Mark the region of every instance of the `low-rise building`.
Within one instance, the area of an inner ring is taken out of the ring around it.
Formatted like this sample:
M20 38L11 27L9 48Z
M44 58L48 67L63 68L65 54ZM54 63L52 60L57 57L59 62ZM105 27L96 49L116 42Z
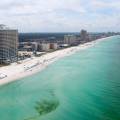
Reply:
M49 51L56 50L58 49L58 44L56 43L42 43L41 46L41 50L43 51L47 51L45 52Z
M58 48L58 43L49 41L45 41L39 42L40 41L36 42L21 42L19 45L19 50L22 51L33 51L31 52L39 51L43 51L48 52L46 51L57 50Z
M37 51L39 46L38 47L39 43L37 42L20 42L19 45L19 50L22 51Z

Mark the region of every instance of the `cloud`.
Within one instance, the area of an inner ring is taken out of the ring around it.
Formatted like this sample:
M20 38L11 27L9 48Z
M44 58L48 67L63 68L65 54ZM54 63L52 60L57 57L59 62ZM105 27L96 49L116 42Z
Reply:
M26 32L51 32L58 31L56 32L73 31L80 31L80 29L84 28L90 31L107 31L112 29L113 31L120 30L119 22L120 18L120 15L117 14L120 12L120 1L118 0L90 0L22 0L3 0L5 1L1 1L0 8L0 17L1 15L0 23L6 24L12 27L17 28L21 31Z
M92 0L91 4L96 8L98 9L109 8L120 9L119 5L120 7L120 1L118 0L113 0L115 1L111 0L106 0L108 1L102 0L104 1L98 0Z

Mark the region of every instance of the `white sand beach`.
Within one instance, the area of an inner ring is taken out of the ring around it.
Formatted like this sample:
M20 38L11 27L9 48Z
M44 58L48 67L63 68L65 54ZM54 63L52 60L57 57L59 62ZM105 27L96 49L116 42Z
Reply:
M104 38L94 41L79 45L79 46L72 47L60 50L54 51L56 52L48 53L40 57L35 57L27 59L21 62L23 63L20 64L16 63L12 63L12 64L8 66L0 67L0 85L6 84L16 80L20 80L20 78L24 78L23 77L31 75L41 71L47 67L49 65L55 61L59 59L72 54L78 51L83 50L89 47L93 46L103 40L107 40L107 38Z

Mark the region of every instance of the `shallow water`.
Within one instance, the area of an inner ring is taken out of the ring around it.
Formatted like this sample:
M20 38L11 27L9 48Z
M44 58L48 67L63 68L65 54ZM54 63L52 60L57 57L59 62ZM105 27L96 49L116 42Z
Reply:
M66 57L57 61L51 65L43 71L32 76L27 77L19 81L14 82L4 86L0 86L0 120L26 120L24 119L33 120L120 120L120 37L112 37L107 40L100 43L95 46L82 51L78 52L73 55ZM51 112L47 114L40 116L35 109L36 102L44 100L49 100L53 101L55 100L59 102L59 104L57 108Z

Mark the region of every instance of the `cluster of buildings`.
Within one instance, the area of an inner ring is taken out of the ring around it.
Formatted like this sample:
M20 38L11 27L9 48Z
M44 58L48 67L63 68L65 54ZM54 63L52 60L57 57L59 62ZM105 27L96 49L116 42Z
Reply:
M55 38L57 37L52 36L52 37L46 39L40 38L33 38L29 40L29 39L25 42L26 41L19 42L18 31L19 30L14 30L10 29L4 25L0 25L0 64L7 64L18 61L22 59L24 59L30 57L34 55L40 55L45 52L51 52L60 49L72 46L75 46L84 43L101 38L113 35L115 35L115 33L95 33L93 34L89 33L85 30L81 30L80 34L64 34L62 39L59 40Z
M35 52L36 51L43 52L47 52L51 51L56 50L58 49L58 45L57 42L44 41L40 42L39 41L37 42L20 42L19 45L19 51L31 51Z
M83 29L79 35L73 34L64 34L62 39L61 37L61 40L59 40L55 37L54 36L52 37L48 37L47 39L45 38L39 38L39 39L35 37L33 38L27 38L27 40L26 40L27 42L21 41L23 42L19 42L19 51L32 51L36 52L34 51L45 52L50 52L55 50L60 49L67 47L79 45L80 43L84 43L89 41L89 37L87 31L84 30Z

